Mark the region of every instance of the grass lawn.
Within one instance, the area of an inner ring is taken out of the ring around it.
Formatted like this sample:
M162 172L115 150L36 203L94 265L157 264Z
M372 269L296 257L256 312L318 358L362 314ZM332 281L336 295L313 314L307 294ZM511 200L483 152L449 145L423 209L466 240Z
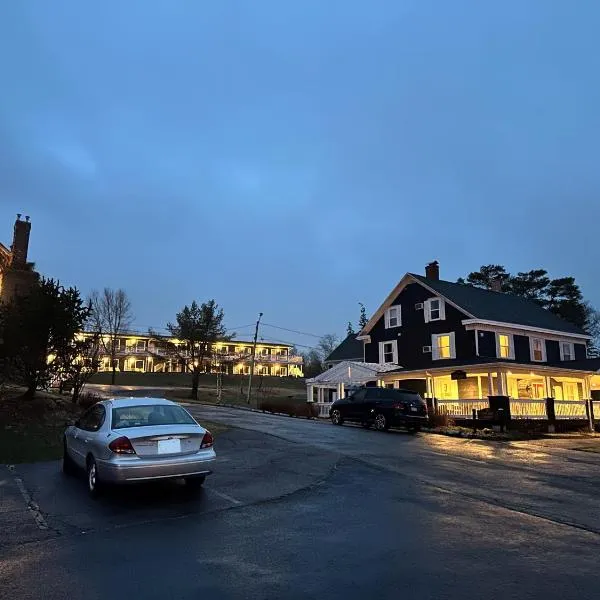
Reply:
M66 426L78 418L85 409L72 403L69 397L40 391L33 400L24 400L20 397L24 390L17 387L7 387L0 391L0 464L10 464L58 459L62 457L62 437ZM228 428L220 424L204 421L201 424L216 437Z
M127 386L139 386L163 388L171 388L157 390L156 393L169 399L177 401L189 401L192 379L191 374L173 373L135 373L125 372L117 373L116 385ZM304 380L295 378L265 377L258 376L253 378L253 392L250 406L255 407L262 401L273 401L284 400L303 404L306 400L306 386ZM221 403L228 404L247 405L247 392L248 378L244 376L237 376L225 375L223 379L223 391ZM200 376L199 391L199 401L217 404L216 374L204 374ZM110 384L110 374L100 373L94 376L91 383ZM145 395L148 391L140 390L127 390L122 394L138 396Z

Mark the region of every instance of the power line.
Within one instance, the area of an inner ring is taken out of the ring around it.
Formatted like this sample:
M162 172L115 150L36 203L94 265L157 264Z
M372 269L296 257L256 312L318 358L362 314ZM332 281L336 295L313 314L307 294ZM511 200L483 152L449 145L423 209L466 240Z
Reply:
M292 329L282 327L270 324L265 323L261 323L264 325L262 326L266 326L298 334L317 338L319 339L324 336L300 331Z

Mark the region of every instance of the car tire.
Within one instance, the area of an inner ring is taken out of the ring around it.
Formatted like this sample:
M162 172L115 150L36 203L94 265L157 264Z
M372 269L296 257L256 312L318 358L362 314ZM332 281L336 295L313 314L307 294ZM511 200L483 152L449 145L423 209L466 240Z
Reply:
M202 487L206 479L206 476L197 476L195 477L189 477L184 479L187 488L193 491L198 490Z
M97 465L95 459L90 455L87 460L87 469L86 467L87 480L88 494L93 498L98 498L102 491L102 485L98 475L98 470Z
M375 428L379 431L388 431L390 426L388 418L382 413L376 413L374 421Z
M331 413L331 420L334 425L341 425L344 423L344 419L342 418L341 413L338 409L334 409Z
M76 466L73 460L68 453L66 439L63 442L63 453L62 470L65 475L70 476L74 475L76 472Z

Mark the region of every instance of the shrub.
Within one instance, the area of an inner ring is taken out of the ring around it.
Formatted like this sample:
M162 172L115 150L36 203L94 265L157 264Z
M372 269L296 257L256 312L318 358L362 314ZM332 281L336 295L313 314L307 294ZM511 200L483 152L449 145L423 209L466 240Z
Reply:
M92 393L84 393L79 395L78 405L83 409L86 409L90 407L103 399L102 397Z
M292 399L287 399L283 400L264 400L258 405L261 411L273 413L282 413L291 416L299 417L314 418L318 416L318 408L312 403L295 401Z

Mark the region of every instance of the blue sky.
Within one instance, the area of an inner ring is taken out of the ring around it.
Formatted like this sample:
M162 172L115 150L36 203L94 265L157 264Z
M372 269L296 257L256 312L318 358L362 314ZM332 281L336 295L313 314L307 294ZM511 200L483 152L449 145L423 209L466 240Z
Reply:
M593 1L511 0L502 2L403 0L289 0L138 0L83 3L78 0L2 2L0 25L0 240L9 244L15 212L32 215L31 257L42 272L87 292L93 288L122 287L131 295L138 328L161 327L186 303L214 298L224 307L229 327L251 324L261 310L267 323L312 333L343 332L348 319L357 320L359 300L372 312L406 271L422 272L427 261L439 259L443 278L452 280L487 263L500 263L515 271L544 266L553 276L574 275L588 298L600 308L598 269L600 102L600 54L597 50L600 5ZM265 327L263 336L312 345L315 339Z

